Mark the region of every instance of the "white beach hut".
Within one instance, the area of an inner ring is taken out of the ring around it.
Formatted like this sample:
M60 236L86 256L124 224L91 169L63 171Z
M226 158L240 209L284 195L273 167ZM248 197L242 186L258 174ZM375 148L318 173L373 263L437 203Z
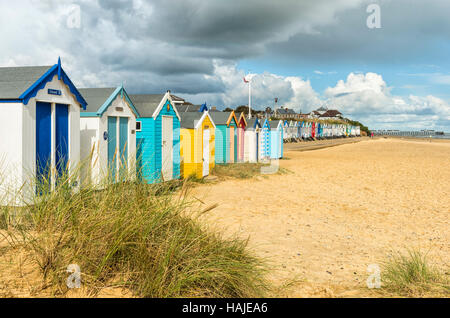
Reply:
M59 176L67 172L70 174L74 172L80 160L80 110L86 107L87 103L62 68L60 59L57 64L50 66L12 67L0 68L0 199L4 205L21 205L32 198L36 192L36 181L48 183L49 187L54 185ZM68 183L72 186L78 186L79 179L71 179ZM22 197L18 196L19 189Z
M256 118L252 118L247 121L247 125L245 129L244 156L244 162L250 162L254 163L259 161L259 148L261 135L261 126L260 121Z
M88 108L80 113L81 158L83 162L83 181L90 183L97 184L102 181L108 176L117 181L121 176L134 177L136 170L135 166L136 150L136 119L139 114L129 97L124 88L122 86L115 88L87 88L79 90L88 103Z

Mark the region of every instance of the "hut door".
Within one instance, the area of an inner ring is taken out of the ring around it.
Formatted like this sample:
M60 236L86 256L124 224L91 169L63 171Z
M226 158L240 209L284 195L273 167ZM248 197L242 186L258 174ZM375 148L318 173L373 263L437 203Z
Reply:
M163 116L162 119L162 175L164 180L173 180L173 117L169 116Z
M260 133L256 131L255 133L256 137L256 155L255 153L256 158L256 162L260 161L259 160L259 137Z
M55 112L55 116L56 120L55 127L56 131L55 136L55 146L56 150L55 157L55 162L57 170L58 176L61 176L67 173L68 153L68 141L69 143L68 134L68 116L69 112L68 109L68 105L60 104L56 104Z
M234 127L232 126L231 125L229 129L230 147L230 153L229 162L234 163L235 150L234 139L235 141L234 132Z
M119 148L120 160L119 165L120 163L120 168L121 178L125 178L127 176L128 172L128 118L126 117L119 117Z
M108 170L110 175L113 180L115 180L117 171L117 155L118 157L117 150L117 117L108 117L108 125L107 123L108 129Z
M239 142L238 140L239 150L239 161L243 161L244 157L244 129L242 128L238 128Z
M210 151L209 150L209 146L210 134L209 129L204 129L203 132L203 177L209 175L209 155Z
M38 185L38 188L44 184L50 186L49 174L50 170L51 160L51 103L36 102L36 173Z

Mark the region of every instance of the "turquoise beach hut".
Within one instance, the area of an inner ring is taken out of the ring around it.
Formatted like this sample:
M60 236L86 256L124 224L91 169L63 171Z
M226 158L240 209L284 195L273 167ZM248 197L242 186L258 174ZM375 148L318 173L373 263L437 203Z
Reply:
M284 122L276 120L278 121L271 121L269 122L270 126L270 139L271 137L270 144L271 142L270 151L270 158L273 159L277 159L282 158L283 148L283 123Z
M180 116L171 98L170 91L165 94L157 94L131 95L130 97L140 116L136 119L136 141L137 147L136 160L137 172L140 179L145 182L152 183L180 178Z
M237 120L234 111L229 112L211 112L210 115L212 119L216 126L215 133L215 160L216 164L232 163L236 162L237 150Z

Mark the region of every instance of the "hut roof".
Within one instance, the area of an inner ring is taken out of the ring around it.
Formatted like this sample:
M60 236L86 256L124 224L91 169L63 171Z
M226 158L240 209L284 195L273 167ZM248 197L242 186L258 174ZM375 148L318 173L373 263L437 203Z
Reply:
M53 67L51 66L29 66L25 67L0 67L0 99L17 99L29 88L36 82L46 73Z
M89 112L93 113L97 112L114 92L117 88L83 88L78 90L88 103L86 110L82 112Z
M236 116L232 116L232 113L234 112L213 112L211 113L210 114L212 119L216 125L228 125L228 124L230 120L230 115L233 119ZM236 123L237 125L237 122Z
M134 105L138 111L141 117L152 117L155 111L158 107L165 95L166 94L140 94L138 95L130 95L130 98Z
M271 128L278 128L278 127L280 123L280 121L276 120L274 121L269 121L269 124Z
M256 127L257 126L261 127L260 121L256 118L252 118L247 120L247 129L255 129Z
M181 124L181 128L183 128L194 129L198 121L202 119L203 113L196 111L198 112L184 112L180 113L181 121L180 126Z

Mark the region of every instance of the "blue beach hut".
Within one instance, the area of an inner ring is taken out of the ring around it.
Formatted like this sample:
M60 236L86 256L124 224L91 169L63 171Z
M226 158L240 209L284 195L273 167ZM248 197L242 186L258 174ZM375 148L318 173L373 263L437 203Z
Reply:
M155 94L131 95L130 97L139 114L136 123L136 140L137 146L136 163L138 175L142 181L149 183L154 183L160 181L166 181L180 178L180 116L171 98L170 91L165 94Z
M271 129L270 124L268 119L264 119L261 126L260 143L259 152L260 150L259 160L265 160L270 159L271 151Z
M271 144L270 149L270 158L273 159L277 159L282 158L283 148L283 122L281 121L275 120L277 121L271 121L269 122L270 128L270 139L271 137L270 144Z
M0 67L0 155L4 155L0 159L0 175L4 176L0 189L0 199L6 200L0 204L13 205L20 205L24 204L15 193L21 191L25 201L31 200L36 194L35 179L39 182L47 180L49 185L56 184L56 180L67 170L69 174L75 172L80 161L80 110L86 108L87 103L63 69L59 58L57 65L50 66ZM78 180L71 180L70 185L76 186Z

